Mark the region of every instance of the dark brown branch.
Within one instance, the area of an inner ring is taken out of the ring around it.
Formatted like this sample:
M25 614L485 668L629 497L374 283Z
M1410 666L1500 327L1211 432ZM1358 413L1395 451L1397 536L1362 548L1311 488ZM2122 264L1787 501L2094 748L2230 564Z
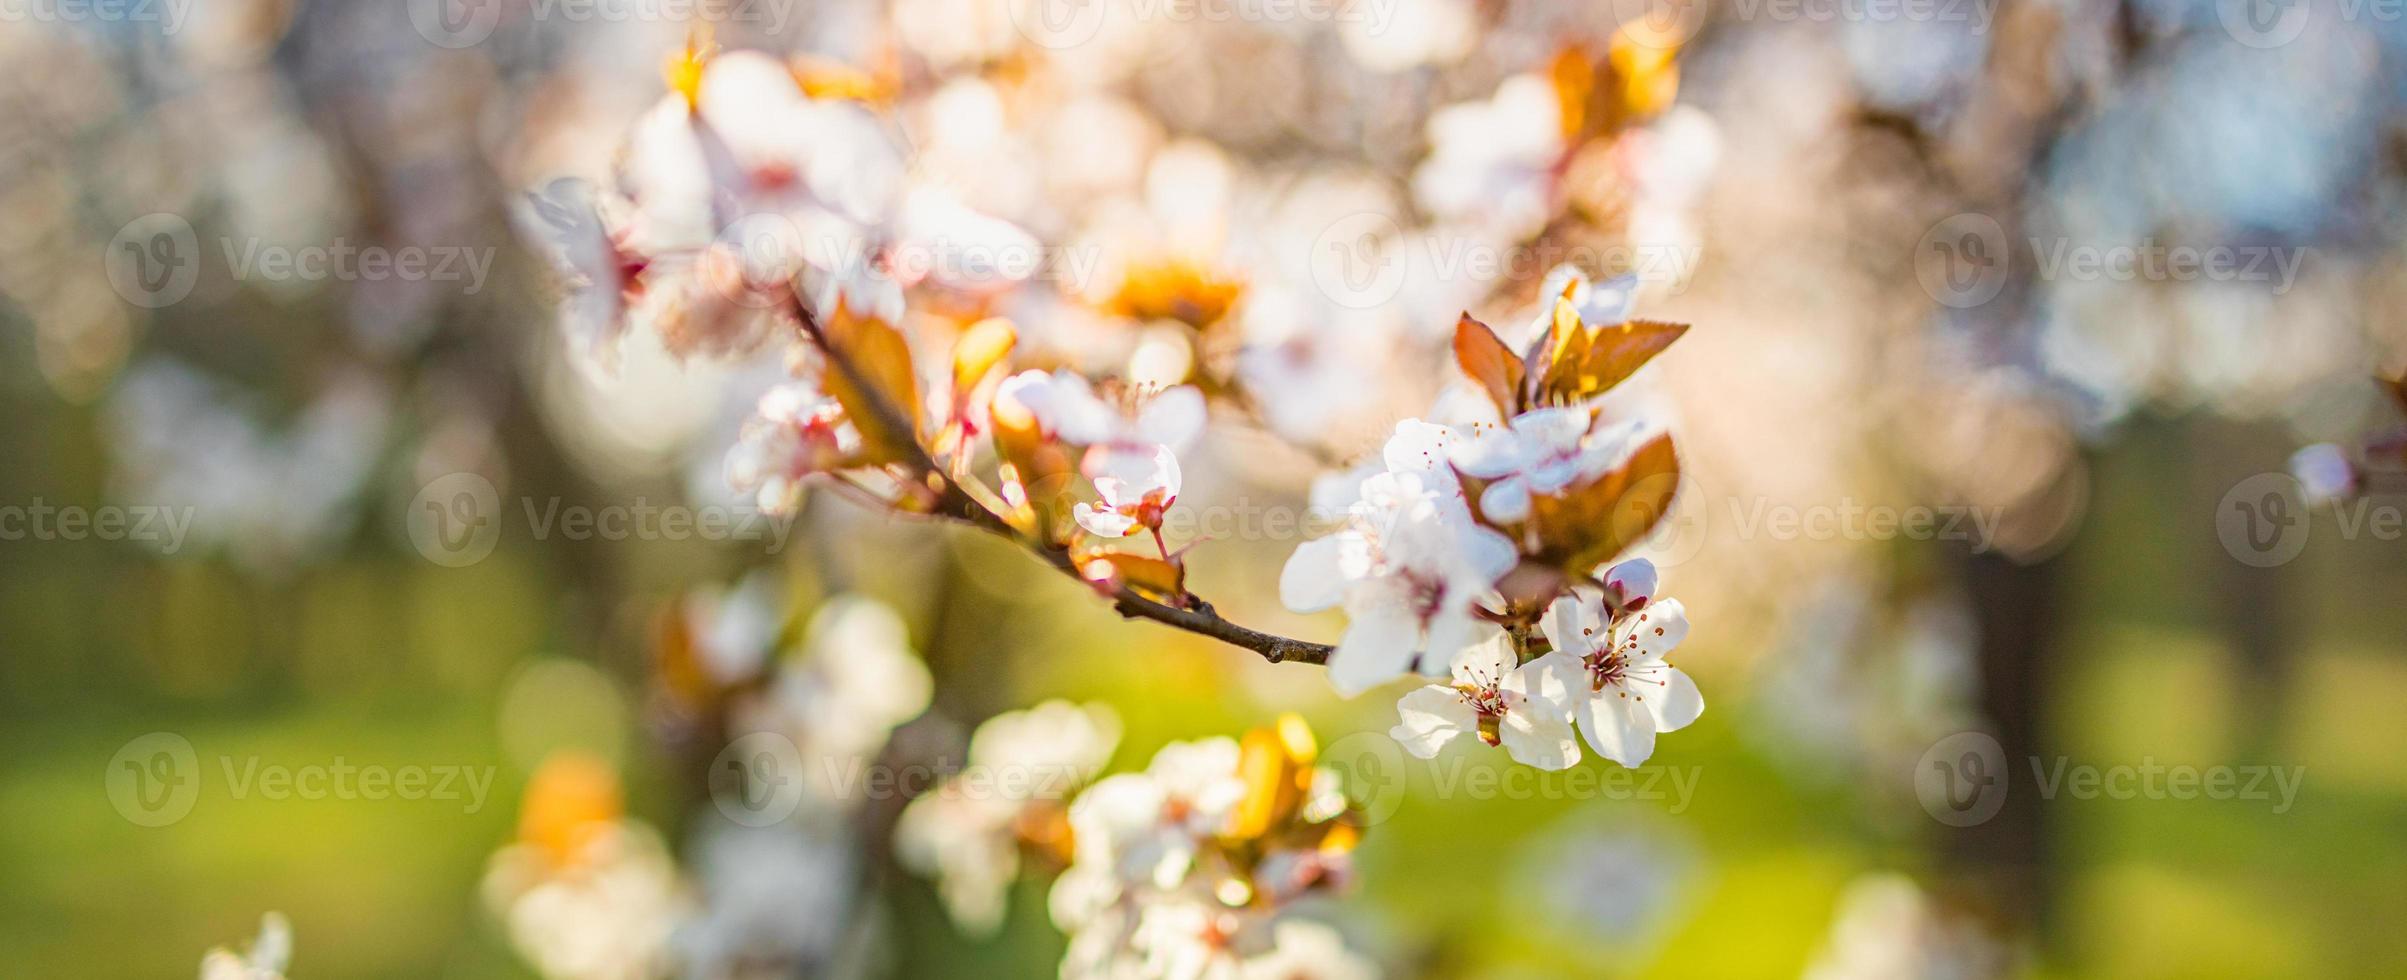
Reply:
M1020 532L954 483L917 442L918 433L903 414L882 395L845 353L829 343L815 316L799 296L793 296L793 306L803 333L855 390L863 391L878 424L888 431L910 434L908 464L941 485L932 488L941 495L935 513L1003 536L1025 546L1029 543ZM1295 662L1325 665L1333 647L1253 630L1222 618L1208 602L1191 595L1189 605L1173 606L1152 599L1123 584L1110 586L1115 609L1125 618L1150 620L1256 652L1272 663ZM1091 587L1100 587L1084 578L1067 549L1049 545L1032 548L1053 568Z

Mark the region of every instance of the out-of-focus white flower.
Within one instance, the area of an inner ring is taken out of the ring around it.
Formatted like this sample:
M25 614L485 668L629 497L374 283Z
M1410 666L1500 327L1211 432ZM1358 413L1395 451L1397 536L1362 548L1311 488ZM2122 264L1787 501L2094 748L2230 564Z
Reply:
M717 683L730 684L756 675L774 650L787 616L787 604L777 577L766 570L750 572L733 590L699 589L685 598L685 615L699 659Z
M927 709L932 691L931 677L910 645L907 628L900 616L885 604L863 596L843 595L829 599L813 614L800 648L776 665L776 675L762 695L738 702L729 722L731 737L767 730L782 733L794 742L803 760L808 799L843 804L852 777L881 751L894 729Z
M2310 505L2320 505L2344 500L2355 493L2358 482L2356 467L2346 452L2335 444L2319 443L2299 449L2289 460L2289 470L2301 485L2306 502Z
M383 387L364 377L338 377L281 429L269 429L254 396L172 359L149 359L128 372L104 409L111 453L110 495L116 499L172 508L163 535L145 536L152 545L173 552L221 546L241 565L255 572L280 573L316 558L337 543L351 529L367 481L384 446L391 413Z
M802 975L826 966L850 923L854 896L853 842L843 838L841 826L797 826L789 823L752 828L712 819L693 848L693 869L700 888L701 911L678 928L672 940L683 967L682 976L694 978L740 978Z
M1351 622L1328 664L1331 683L1349 697L1414 668L1435 674L1477 636L1473 606L1516 561L1510 540L1471 521L1447 460L1456 435L1450 428L1406 419L1382 449L1383 470L1358 479L1356 500L1346 506L1347 520L1338 532L1300 544L1281 573L1283 603L1299 612L1319 611L1343 602ZM1315 490L1316 507L1341 493L1347 477Z
M1089 447L1082 468L1091 479L1110 475L1133 484L1144 481L1157 470L1156 452L1165 447L1174 455L1189 450L1200 436L1208 419L1202 392L1186 384L1151 392L1126 391L1116 404L1104 400L1084 377L1063 369L1052 373L1030 370L1006 379L997 391L996 402L1033 418L1043 434L1069 444Z
M1453 663L1453 686L1430 685L1406 694L1398 703L1399 723L1391 729L1391 737L1414 756L1429 760L1456 737L1471 733L1488 746L1502 746L1516 760L1541 769L1561 770L1578 761L1580 751L1570 723L1570 693L1559 676L1539 669L1537 663L1516 666L1509 639L1502 634L1462 652Z
M1432 114L1427 127L1433 151L1412 176L1413 192L1420 205L1437 218L1488 228L1506 240L1520 240L1542 228L1553 210L1555 193L1553 170L1563 151L1558 96L1549 80L1534 74L1518 74L1506 79L1490 99L1449 105Z
M1825 947L1802 975L1808 980L1971 980L2006 975L2011 959L2002 944L1970 918L1950 915L1909 878L1895 874L1872 874L1853 881L1843 895Z
M1230 738L1166 744L1156 755L1144 773L1125 773L1107 777L1085 790L1069 808L1077 864L1107 871L1120 884L1172 888L1185 879L1202 842L1220 831L1247 790L1238 773L1239 746Z
M833 471L855 462L863 443L860 434L839 403L809 382L795 381L777 385L762 396L755 416L744 424L737 444L729 450L726 460L727 479L736 492L751 495L762 510L772 514L789 513L799 502L802 481L811 475Z
M1471 4L1461 0L1402 0L1378 8L1384 15L1340 17L1340 36L1349 55L1362 67L1373 72L1394 73L1425 65L1439 65L1458 61L1474 47L1481 31Z
M280 913L270 912L263 915L259 933L242 956L222 948L212 949L203 957L199 972L200 980L283 980L292 953L292 933L289 921Z
M1519 523L1530 515L1533 495L1554 495L1575 484L1601 475L1628 456L1644 430L1643 420L1633 419L1597 428L1597 412L1585 407L1540 408L1515 417L1507 426L1473 426L1470 434L1454 443L1449 453L1455 467L1463 474L1491 481L1482 492L1479 503L1483 518L1503 524Z
M1600 283L1594 282L1576 266L1566 263L1552 268L1543 279L1538 293L1539 303L1525 342L1532 342L1545 336L1553 327L1554 305L1557 298L1568 299L1583 325L1590 327L1618 325L1629 320L1635 308L1639 279L1635 273L1618 276Z
M1143 529L1159 531L1166 509L1175 501L1181 487L1181 474L1176 458L1167 447L1157 446L1153 455L1151 470L1133 480L1115 475L1097 476L1093 481L1102 501L1101 507L1080 501L1074 508L1075 520L1089 532L1102 537L1124 537Z
M1064 806L1070 793L1090 780L1116 746L1120 728L1117 718L1103 705L1078 706L1057 699L1024 711L1002 713L982 724L970 740L967 770L937 790L914 799L900 816L896 830L897 857L907 866L936 878L939 894L956 924L972 934L990 935L1001 925L1009 883L1020 873L1020 855L1017 822L1034 806Z
M683 910L673 864L654 833L633 821L618 821L586 835L566 860L533 844L519 844L495 854L482 886L487 902L502 921L512 943L537 971L551 980L640 980L663 975L669 931Z
M1530 665L1548 674L1572 692L1574 712L1589 744L1600 754L1626 767L1637 767L1651 755L1656 735L1684 728L1702 714L1705 705L1693 680L1663 659L1687 636L1689 625L1679 600L1649 600L1615 618L1593 590L1580 589L1553 602L1540 626L1555 649ZM1642 575L1633 571L1620 576L1626 584Z
M622 246L626 220L615 198L606 198L587 181L561 177L530 193L514 212L523 234L544 251L566 283L567 293L560 306L560 327L578 366L605 374L616 369L618 341L626 326L630 297L641 285L635 277L644 261Z
M1348 948L1338 930L1326 924L1306 919L1289 917L1280 919L1267 926L1271 937L1269 950L1244 961L1240 974L1247 980L1374 980L1382 974L1374 961Z

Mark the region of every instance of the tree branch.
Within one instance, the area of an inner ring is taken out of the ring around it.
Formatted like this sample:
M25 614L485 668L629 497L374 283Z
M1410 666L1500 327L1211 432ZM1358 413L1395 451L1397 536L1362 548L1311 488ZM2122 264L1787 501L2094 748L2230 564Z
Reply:
M829 343L811 308L794 294L791 301L803 333L854 389L864 392L881 427L911 434L908 464L941 485L931 488L941 495L935 513L1004 536L1026 548L1031 544L1012 525L960 488L919 444L915 427L873 385L845 353ZM1110 586L1114 607L1124 618L1149 620L1256 652L1272 663L1291 662L1325 664L1333 650L1330 645L1299 640L1251 629L1222 618L1209 602L1193 595L1191 606L1181 607L1158 602L1123 584ZM1099 585L1084 578L1066 547L1043 545L1029 548L1058 571L1092 588Z

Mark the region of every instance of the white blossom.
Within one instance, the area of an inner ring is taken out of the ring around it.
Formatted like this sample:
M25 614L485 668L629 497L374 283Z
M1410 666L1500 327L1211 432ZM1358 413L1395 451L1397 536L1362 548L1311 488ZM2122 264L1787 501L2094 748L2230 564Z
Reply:
M1626 767L1641 766L1652 753L1656 734L1675 731L1693 722L1705 708L1695 682L1663 659L1687 636L1689 625L1679 600L1650 599L1616 617L1592 591L1580 590L1555 600L1540 626L1555 649L1531 664L1573 692L1573 712L1591 748ZM1643 573L1633 570L1617 576L1623 583L1652 578L1651 569Z
M209 950L202 961L199 973L200 980L283 980L292 954L292 931L289 921L280 913L270 912L263 915L259 933L242 956L222 948Z
M1560 770L1577 762L1580 752L1569 721L1570 695L1560 676L1538 669L1536 663L1516 666L1509 638L1501 634L1462 653L1453 664L1451 686L1432 684L1409 693L1398 701L1399 722L1389 733L1407 752L1427 760L1458 736L1470 733L1489 746L1502 746L1516 760L1541 769Z
M1300 544L1281 574L1281 594L1286 606L1303 613L1343 604L1351 622L1328 663L1330 680L1339 692L1350 697L1414 668L1434 674L1475 638L1479 625L1473 606L1517 560L1511 541L1472 522L1447 460L1453 429L1407 419L1382 449L1383 469L1360 480L1344 526L1334 534ZM1316 504L1336 495L1343 482L1316 489Z

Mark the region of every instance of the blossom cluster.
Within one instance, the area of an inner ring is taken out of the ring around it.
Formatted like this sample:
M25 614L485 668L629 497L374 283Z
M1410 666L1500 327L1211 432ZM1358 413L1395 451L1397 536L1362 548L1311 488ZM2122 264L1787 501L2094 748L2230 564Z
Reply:
M1086 789L1068 808L1073 860L1051 888L1052 919L1071 937L1061 972L1064 977L1363 977L1377 974L1372 962L1347 950L1333 927L1290 914L1294 901L1343 885L1351 873L1350 853L1360 837L1360 820L1349 808L1335 771L1313 764L1318 746L1301 719L1290 716L1238 739L1218 738L1165 745L1142 772L1114 774Z
M1117 610L1287 660L1325 663L1332 686L1349 697L1413 672L1451 679L1404 695L1393 736L1423 758L1464 733L1546 769L1577 762L1580 742L1629 767L1703 710L1696 686L1664 659L1687 633L1681 605L1657 597L1653 566L1628 556L1663 518L1681 479L1670 436L1624 385L1688 328L1632 316L1642 282L1633 274L1600 282L1567 265L1545 275L1527 328L1501 334L1463 310L1485 296L1418 291L1368 316L1451 323L1451 360L1461 379L1361 465L1314 481L1314 504L1346 516L1333 534L1301 544L1278 580L1284 604L1302 613L1342 607L1349 623L1334 646L1270 635L1233 624L1187 586L1195 541L1169 541L1165 518L1215 451L1215 426L1315 429L1298 401L1394 390L1392 338L1421 337L1435 354L1448 330L1386 326L1356 347L1324 342L1352 319L1278 263L1237 271L1224 251L1181 241L1186 199L1228 181L1227 159L1204 146L1164 147L1147 179L1182 193L1153 195L1141 219L1154 243L1112 255L1108 287L1067 289L914 260L950 241L1034 249L1032 235L923 184L872 79L814 63L691 45L669 64L670 93L635 126L610 187L558 181L531 198L525 214L570 281L563 322L584 367L607 373L633 328L676 358L777 359L782 377L759 396L723 461L728 484L769 512L792 513L823 489L885 514L953 520L1008 538L1110 601ZM1052 920L1071 936L1065 976L1343 976L1372 972L1327 927L1290 915L1293 902L1343 883L1360 829L1300 719L1233 738L1170 744L1142 771L1089 780L1118 741L1108 712L1056 702L994 718L971 739L971 766L1057 768L1078 778L1040 793L950 783L907 805L894 828L897 858L929 876L964 930L994 929L1012 879L1053 865ZM797 815L770 827L727 829L697 844L693 889L663 873L665 853L606 804L569 846L530 840L498 862L488 890L530 957L554 976L608 976L580 965L662 963L673 944L691 973L730 963L827 965L842 921L857 814L822 766L805 766ZM861 599L825 602L793 648L775 598L750 581L731 595L698 595L668 617L660 675L667 702L733 740L775 732L809 760L873 758L930 701L930 679L893 612ZM1513 77L1492 102L1449 108L1429 121L1436 150L1412 183L1430 214L1485 243L1548 235L1546 217L1603 183L1581 161L1664 108L1676 78L1666 52L1618 39L1604 59L1567 49L1543 72ZM553 936L544 910L603 900L686 922L673 938L631 926L604 937ZM1098 335L1124 356L1105 366L1081 348ZM1509 202L1511 221L1482 221L1481 199ZM1298 438L1306 456L1333 458L1329 445Z

